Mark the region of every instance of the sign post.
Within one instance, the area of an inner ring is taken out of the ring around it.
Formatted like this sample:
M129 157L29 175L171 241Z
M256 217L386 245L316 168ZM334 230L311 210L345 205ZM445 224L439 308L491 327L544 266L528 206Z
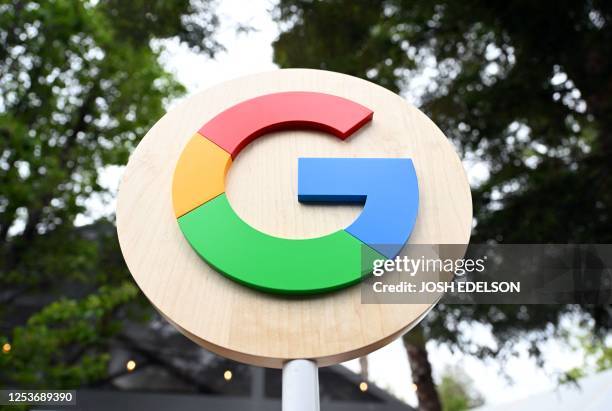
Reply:
M337 73L314 70L291 69L264 73L230 81L191 97L161 118L142 140L131 157L120 185L117 209L117 229L122 252L135 281L158 311L183 334L203 347L222 356L253 365L283 369L283 410L288 411L313 411L319 409L317 368L361 357L389 343L416 325L434 304L363 304L360 282L370 272L373 259L391 259L412 244L468 244L472 220L471 197L466 175L451 143L425 115L393 93L366 81Z
M318 368L315 362L308 360L291 360L284 364L282 374L282 407L283 411L319 411L320 407L318 376Z

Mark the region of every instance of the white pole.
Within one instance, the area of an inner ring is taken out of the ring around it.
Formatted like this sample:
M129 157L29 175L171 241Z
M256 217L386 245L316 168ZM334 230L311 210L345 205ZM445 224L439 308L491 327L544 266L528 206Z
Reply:
M284 364L282 375L282 411L320 411L319 396L318 368L315 362L308 360L291 360Z

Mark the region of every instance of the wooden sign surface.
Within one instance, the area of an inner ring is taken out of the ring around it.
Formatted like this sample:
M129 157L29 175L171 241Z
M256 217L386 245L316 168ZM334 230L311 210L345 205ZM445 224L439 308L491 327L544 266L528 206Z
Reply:
M415 325L432 308L431 304L362 304L360 285L333 292L305 297L275 295L257 291L234 282L215 271L195 253L179 229L173 207L172 178L177 161L186 144L204 123L222 111L242 101L265 94L286 91L317 91L350 99L374 110L373 120L345 141L314 131L286 131L270 133L251 142L233 161L226 180L226 192L232 207L242 219L255 228L268 234L286 238L313 238L350 226L361 211L361 207L344 205L304 205L297 201L297 157L372 157L411 158L417 173L419 189L419 212L408 244L468 244L472 220L471 195L466 175L451 143L425 115L392 92L366 81L337 73L313 70L291 69L264 73L229 81L186 99L157 122L141 142L131 157L120 186L117 209L117 228L122 251L129 269L140 288L160 313L196 343L225 357L256 365L279 368L287 360L301 358L316 360L321 367L364 355L387 344Z

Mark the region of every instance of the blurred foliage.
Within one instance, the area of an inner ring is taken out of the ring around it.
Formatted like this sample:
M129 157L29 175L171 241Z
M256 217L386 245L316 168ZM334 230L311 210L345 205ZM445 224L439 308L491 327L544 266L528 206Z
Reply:
M612 346L604 344L599 340L594 344L592 343L586 347L586 351L589 357L594 358L596 371L602 371L607 370L612 368Z
M483 171L472 187L475 223L471 242L542 243L612 243L612 2L600 0L511 1L381 0L358 2L347 0L281 0L274 12L282 34L274 43L274 60L282 67L302 67L328 69L357 76L411 96L455 144L468 164L477 164ZM499 360L515 354L517 347L526 347L541 363L543 342L563 336L557 325L569 312L580 317L580 324L602 337L612 328L612 313L609 306L485 306L437 306L421 323L425 338L480 357L496 356ZM484 341L472 330L476 322L493 335L492 341ZM419 400L430 402L434 385L419 388ZM427 364L423 359L411 358L411 362Z
M128 281L115 286L102 286L95 292L80 300L63 298L51 303L30 317L25 325L14 327L9 355L0 355L0 370L11 370L11 381L25 387L43 387L47 386L66 387L74 387L95 381L105 375L109 356L105 349L108 339L120 331L122 323L113 318L112 314L137 295L137 287Z
M106 377L110 336L120 331L120 324L127 318L143 318L150 308L138 309L141 300L122 260L112 219L102 218L87 226L75 227L75 221L99 218L86 215L86 201L102 197L108 190L100 184L100 176L108 166L126 164L129 154L145 133L164 112L164 104L186 91L158 62L164 39L173 39L212 57L221 46L213 39L217 24L213 3L187 0L85 1L60 0L38 1L2 0L0 4L0 341L11 343L11 351L0 355L0 385L18 384L32 388L75 387Z
M612 336L605 339L596 338L591 334L587 334L579 337L576 349L584 353L584 359L582 365L571 369L561 374L558 379L559 384L567 384L569 383L579 385L579 380L591 374L601 372L607 370L612 369L612 340Z
M473 408L478 407L484 404L484 400L481 394L474 389L474 382L460 367L448 367L443 373L440 382L437 386L442 403L442 411L466 411Z

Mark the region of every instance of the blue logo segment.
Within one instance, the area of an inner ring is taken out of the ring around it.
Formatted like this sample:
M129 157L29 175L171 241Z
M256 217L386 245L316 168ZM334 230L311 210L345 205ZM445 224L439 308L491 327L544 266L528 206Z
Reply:
M418 211L419 196L417 178L413 163L410 159L386 158L298 158L298 200L303 203L314 202L343 203L365 203L363 211L355 221L344 230L388 258L394 258L401 250L408 240L414 226Z

